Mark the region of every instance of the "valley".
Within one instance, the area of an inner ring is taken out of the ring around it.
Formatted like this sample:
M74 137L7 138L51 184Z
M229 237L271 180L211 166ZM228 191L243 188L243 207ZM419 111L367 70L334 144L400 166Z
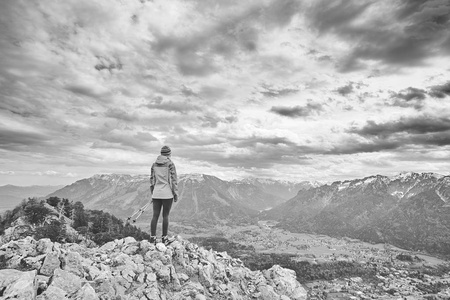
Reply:
M308 291L310 299L448 299L450 295L450 262L444 257L434 257L423 253L407 251L388 244L372 244L349 238L335 238L324 235L317 235L302 233L292 233L273 226L274 222L260 221L257 225L239 226L217 226L208 229L178 224L171 225L173 233L205 247L218 251L225 251L234 257L240 258L246 266L252 269L266 269L275 264L295 270L298 279Z

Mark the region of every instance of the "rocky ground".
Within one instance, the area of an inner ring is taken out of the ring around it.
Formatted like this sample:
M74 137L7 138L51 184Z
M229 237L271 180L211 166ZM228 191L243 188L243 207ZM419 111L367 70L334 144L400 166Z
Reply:
M100 247L88 248L78 244L68 243L64 244L54 243L47 239L35 240L29 236L23 239L8 242L0 246L0 299L61 300L67 299L88 300L105 300L109 299L122 300L161 300L172 299L176 300L231 299L252 299L271 300L306 299L308 292L297 282L294 271L276 266L264 271L252 271L244 266L240 259L233 258L227 254L207 250L179 237L174 242L167 246L161 243L154 245L145 240L139 242L130 237L107 243Z
M306 234L295 234L260 223L259 226L237 227L218 227L211 231L196 232L194 236L207 235L213 233L232 242L242 245L241 249L246 249L251 246L254 251L242 251L243 255L242 259L247 266L256 263L264 267L263 261L267 259L269 263L278 263L284 267L294 269L297 273L297 277L307 290L309 299L450 299L450 264L448 260L429 256L421 253L414 253L388 245L379 244L375 245L351 239L338 239L329 237Z

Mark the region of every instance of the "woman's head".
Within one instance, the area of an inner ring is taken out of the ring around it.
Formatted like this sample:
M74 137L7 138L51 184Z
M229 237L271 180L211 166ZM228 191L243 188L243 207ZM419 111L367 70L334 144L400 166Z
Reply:
M163 146L161 149L161 155L165 156L169 156L171 155L171 151L170 147L166 146Z

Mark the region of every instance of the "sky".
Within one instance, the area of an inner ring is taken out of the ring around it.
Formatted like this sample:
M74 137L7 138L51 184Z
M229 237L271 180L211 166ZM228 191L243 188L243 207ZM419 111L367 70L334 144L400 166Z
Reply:
M178 173L201 173L213 175L225 180L253 177L298 181L306 180L326 182L367 177L378 174L392 176L404 171L450 174L450 1L446 0L253 0L166 1L162 0L2 0L0 6L0 185L61 185L102 173L148 174L162 146L169 145Z

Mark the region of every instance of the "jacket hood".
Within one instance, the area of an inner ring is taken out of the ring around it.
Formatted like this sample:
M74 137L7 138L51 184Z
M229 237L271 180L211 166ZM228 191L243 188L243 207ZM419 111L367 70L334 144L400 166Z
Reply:
M159 165L162 165L167 163L171 160L166 156L162 155L159 155L157 158L155 163Z

